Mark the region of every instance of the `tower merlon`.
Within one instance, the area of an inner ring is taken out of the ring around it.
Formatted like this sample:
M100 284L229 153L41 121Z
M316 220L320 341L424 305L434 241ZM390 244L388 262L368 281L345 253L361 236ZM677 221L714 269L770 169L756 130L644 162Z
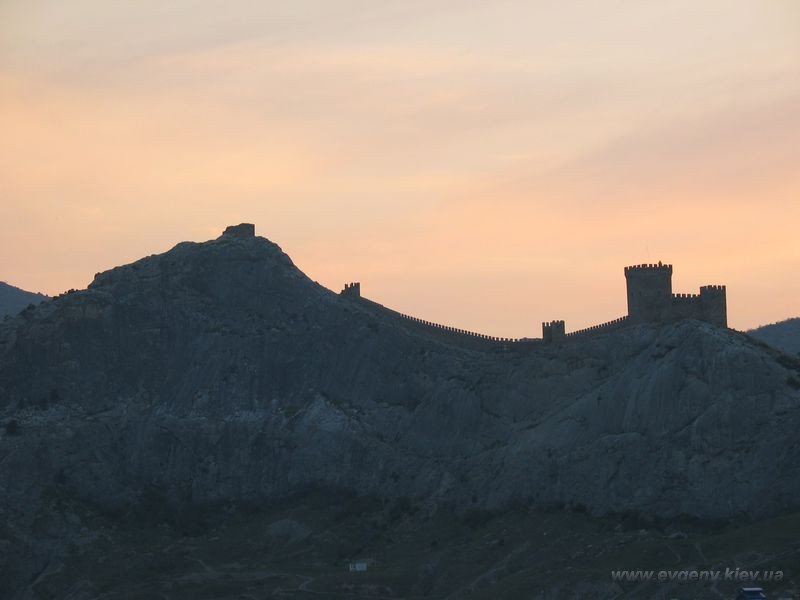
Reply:
M654 269L659 270L667 270L671 275L673 268L673 264L664 264L660 262L656 264L645 264L633 265L624 267L624 271L626 274L633 271L652 270Z

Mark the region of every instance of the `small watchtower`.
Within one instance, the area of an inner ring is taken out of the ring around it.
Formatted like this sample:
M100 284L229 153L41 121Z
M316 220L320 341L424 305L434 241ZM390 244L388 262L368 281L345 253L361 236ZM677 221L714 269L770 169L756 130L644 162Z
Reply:
M339 293L343 296L352 298L357 299L361 297L360 290L360 282L355 282L351 283L345 283L343 290Z
M661 321L669 317L672 299L672 265L663 264L660 262L656 264L644 264L625 267L624 271L626 279L627 293L628 317L634 322Z
M554 320L549 322L543 322L542 325L543 343L549 344L557 342L565 338L565 320Z

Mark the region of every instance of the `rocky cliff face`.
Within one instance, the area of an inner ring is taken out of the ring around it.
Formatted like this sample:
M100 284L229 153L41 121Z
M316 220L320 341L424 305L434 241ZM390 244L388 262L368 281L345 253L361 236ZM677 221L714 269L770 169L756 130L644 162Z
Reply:
M256 504L318 485L465 507L499 507L521 501L536 505L579 504L596 513L630 511L665 516L684 514L707 518L777 514L799 503L800 446L795 443L800 424L800 363L736 332L691 320L663 327L640 325L583 340L522 350L478 351L433 339L387 312L339 296L309 280L276 245L263 238L227 235L206 243L181 243L170 251L98 275L89 288L48 301L3 324L0 333L0 417L7 427L0 435L0 507L20 532L29 526L47 488L55 482L94 505L110 510L126 510L154 488L174 502L198 505Z

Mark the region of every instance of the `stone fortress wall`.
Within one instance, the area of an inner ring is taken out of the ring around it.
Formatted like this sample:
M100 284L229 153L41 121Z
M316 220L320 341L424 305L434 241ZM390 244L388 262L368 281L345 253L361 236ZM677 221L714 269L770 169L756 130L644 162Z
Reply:
M517 344L525 342L541 342L541 340L497 337L458 328L429 321L399 312L361 296L359 282L345 284L341 295L357 301L363 306L385 314L389 314L404 321L408 327L435 337L443 341L480 349L504 348L511 344Z
M566 337L570 338L583 336L600 332L606 332L619 329L628 323L628 316L625 316L600 324L595 325L568 333Z
M370 308L388 313L404 321L410 326L444 340L481 348L507 348L513 345L526 344L551 344L612 331L636 323L668 322L685 319L694 319L708 322L720 327L727 327L726 287L722 285L708 285L700 287L699 294L672 293L672 264L642 264L625 267L624 272L626 280L628 315L607 322L567 333L563 319L542 323L542 338L508 338L492 336L432 322L395 311L375 302L362 297L359 282L346 283L340 294ZM248 238L256 237L254 224L242 223L225 228L224 235L233 237Z
M360 283L347 283L340 294L377 309L387 311L423 331L454 342L469 341L471 346L494 347L521 344L551 344L617 330L635 323L663 323L686 319L693 319L708 322L720 327L727 327L726 287L722 285L708 285L700 287L700 294L672 293L672 265L659 263L655 264L642 264L625 267L624 272L626 279L628 314L608 322L567 333L564 320L555 320L542 323L542 338L506 338L490 336L424 320L392 310L361 296Z

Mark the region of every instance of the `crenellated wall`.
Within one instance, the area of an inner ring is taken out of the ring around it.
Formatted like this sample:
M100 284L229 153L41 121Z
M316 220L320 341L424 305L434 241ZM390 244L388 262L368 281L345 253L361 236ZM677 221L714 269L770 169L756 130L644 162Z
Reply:
M491 336L436 323L421 319L395 311L391 311L398 316L411 322L426 327L442 332L491 342L510 343L514 343L522 341L520 338L511 338Z
M361 296L360 282L345 284L342 295L359 300L368 305L390 313L428 332L433 332L452 340L469 341L491 346L517 344L555 343L562 341L615 330L634 323L666 322L684 319L695 319L705 321L721 327L727 327L726 289L725 285L711 285L701 286L699 294L672 293L672 265L659 263L655 264L642 264L624 267L627 289L628 315L603 323L572 332L566 333L564 320L555 320L542 323L542 340L527 338L507 338L491 336L428 321L394 311Z
M673 294L670 306L670 317L674 319L682 319L697 318L699 311L699 306L700 298L699 294Z
M508 349L511 345L518 346L541 343L541 341L529 338L511 338L488 335L437 323L411 316L394 310L361 296L360 291L360 282L346 284L340 294L354 300L358 301L359 305L385 314L389 314L404 321L410 326L418 330L434 336L441 340L463 346L484 349Z
M604 332L615 330L620 328L628 323L629 318L627 315L614 320L582 329L566 334L566 337L571 338Z

